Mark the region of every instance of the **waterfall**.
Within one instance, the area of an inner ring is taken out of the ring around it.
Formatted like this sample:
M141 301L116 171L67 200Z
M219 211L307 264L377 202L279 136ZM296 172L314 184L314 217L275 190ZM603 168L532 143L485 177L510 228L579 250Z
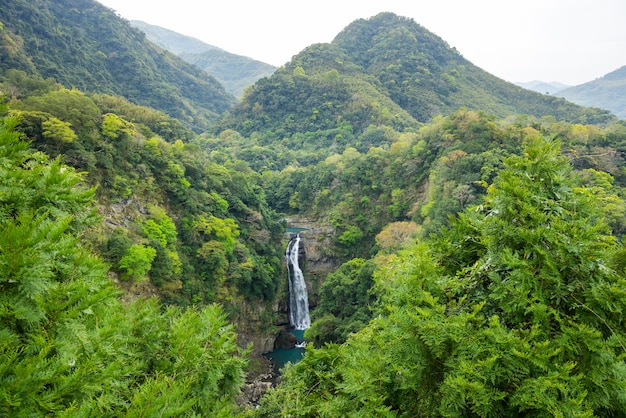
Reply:
M290 324L297 330L304 330L310 328L310 321L308 303L308 297L304 277L299 265L300 235L298 234L291 239L288 245L286 253L286 258L288 271L289 293L289 314Z

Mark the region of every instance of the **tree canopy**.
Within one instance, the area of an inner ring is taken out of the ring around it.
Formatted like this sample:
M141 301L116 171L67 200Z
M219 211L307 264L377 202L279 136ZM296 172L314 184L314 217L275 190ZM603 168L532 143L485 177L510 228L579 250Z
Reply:
M0 415L20 417L33 416L169 416L232 416L247 362L244 351L238 348L234 331L220 307L212 305L201 309L163 308L153 299L122 303L119 292L107 275L107 266L90 252L84 241L85 233L94 226L93 189L84 187L84 176L62 162L31 149L15 130L17 118L0 119L0 337Z
M40 0L34 0L29 2L5 2L0 5L0 75L9 70L20 70L31 76L38 76L89 92L119 95L135 103L161 110L170 116L178 118L183 125L198 131L208 129L219 115L234 105L235 99L215 78L172 54L160 49L148 41L144 33L132 27L112 10L93 0L61 0L53 2Z
M530 93L483 72L414 21L386 13L352 23L330 43L311 45L276 72L247 89L238 106L224 114L234 101L213 78L146 42L145 37L93 0L34 1L0 4L0 91L12 117L0 119L0 416L232 416L241 411L234 405L248 362L247 341L260 340L264 351L284 324L287 276L283 262L286 220L293 214L323 226L322 272L311 283L314 322L305 335L309 343L303 362L287 368L281 383L250 416L622 416L626 410L625 249L626 124L604 110L580 107L558 98ZM241 330L239 345L231 321Z
M581 185L559 150L559 143L537 137L527 142L524 156L510 156L480 205L465 210L453 224L438 235L385 260L375 274L378 303L376 319L341 345L308 350L302 362L287 369L282 385L267 397L258 416L512 416L616 416L626 411L626 324L622 314L626 308L626 274L622 264L612 261L622 251L607 225L603 207L595 194Z

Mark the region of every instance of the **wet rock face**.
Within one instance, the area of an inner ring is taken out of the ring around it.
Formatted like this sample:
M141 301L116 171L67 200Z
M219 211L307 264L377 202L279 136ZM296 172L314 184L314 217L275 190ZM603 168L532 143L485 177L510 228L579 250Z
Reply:
M272 383L269 381L256 381L244 384L242 388L241 400L239 404L244 405L251 407L255 407L260 404L260 400L267 391L272 387Z
M305 228L300 234L302 238L301 246L304 253L304 257L300 266L303 271L307 285L307 290L309 298L309 308L312 309L317 305L319 298L319 290L327 275L338 268L340 264L339 260L334 258L329 254L328 250L331 246L334 230L331 226L318 224L313 220L302 217L294 216L286 219L288 227L299 228Z
M332 268L336 263L331 257L327 255L327 249L330 248L332 238L334 231L331 226L322 226L309 219L300 217L292 217L287 219L287 223L289 227L300 228L305 228L300 234L303 238L302 249L306 255L305 260L306 266L306 270L310 272L321 270L325 271L330 267Z
M278 300L270 304L266 304L261 301L246 301L246 303L239 303L240 309L237 315L232 317L232 321L236 324L239 347L244 347L252 346L251 356L256 358L269 351L273 350L275 340L277 332L276 322L268 323L266 318L275 316L279 309Z
M286 330L282 330L278 335L274 343L274 349L290 349L294 348L297 342L297 338L292 334Z
M273 335L265 337L263 337L258 339L257 341L258 351L262 353L265 353L273 350L274 349L276 337Z

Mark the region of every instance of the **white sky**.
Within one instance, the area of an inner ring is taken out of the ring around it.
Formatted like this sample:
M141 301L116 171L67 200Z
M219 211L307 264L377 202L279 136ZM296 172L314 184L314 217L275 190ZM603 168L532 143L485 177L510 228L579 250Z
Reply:
M577 85L600 77L626 64L626 0L357 0L353 2L337 0L311 0L304 2L290 0L98 0L128 20L140 20L190 36L233 53L246 56L277 66L284 64L306 47L314 43L330 42L344 28L353 21L387 11L410 18L442 38L471 62L492 74L512 82L537 80Z

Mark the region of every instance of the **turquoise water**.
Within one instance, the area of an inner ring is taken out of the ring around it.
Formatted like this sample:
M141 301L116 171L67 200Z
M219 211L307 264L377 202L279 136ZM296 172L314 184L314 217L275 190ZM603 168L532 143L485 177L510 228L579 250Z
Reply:
M295 336L298 342L300 342L304 341L304 336L305 330L295 330L295 329L290 332L290 333Z
M277 349L269 353L264 354L264 356L272 360L278 372L289 362L296 363L301 360L305 350L304 348L294 348L290 349Z
M289 349L277 349L271 352L265 354L263 355L273 361L277 371L283 368L288 362L295 363L301 360L303 355L305 351L305 348L293 348ZM304 330L292 330L291 332L296 338L298 342L304 341Z

